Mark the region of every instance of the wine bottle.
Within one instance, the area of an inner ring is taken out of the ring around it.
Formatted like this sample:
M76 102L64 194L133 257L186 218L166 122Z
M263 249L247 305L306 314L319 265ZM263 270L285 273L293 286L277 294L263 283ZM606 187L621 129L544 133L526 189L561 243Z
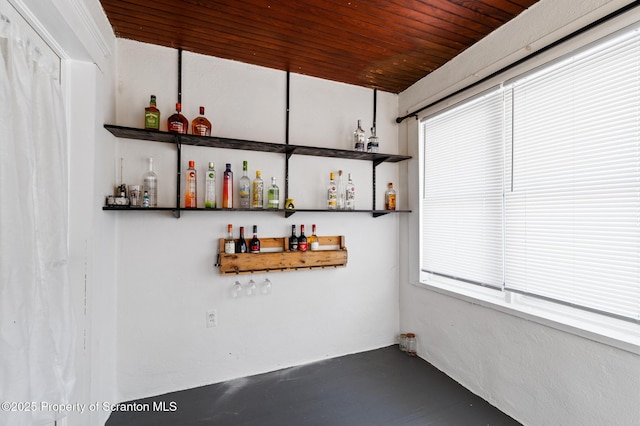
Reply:
M209 162L208 169L206 173L205 186L205 208L216 208L216 183L214 166L214 162Z
M143 190L148 193L149 208L157 207L157 185L158 179L156 174L153 170L153 158L149 157L148 161L149 167L148 171L143 175Z
M228 224L228 233L227 238L225 238L224 244L225 254L234 254L235 252L235 242L233 236L232 228L232 224Z
M355 151L364 152L365 150L365 133L361 126L361 120L358 120L357 128L354 132L354 149Z
M156 106L156 96L151 94L150 99L149 107L145 107L145 124L144 128L152 130L159 130L160 122L160 112Z
M276 178L272 176L271 180L271 184L268 190L268 209L279 209L279 189L276 183Z
M260 241L257 236L257 225L253 225L253 237L250 242L250 252L253 253L259 253L260 251Z
M189 166L186 172L185 202L185 208L197 208L197 189L196 170L194 166L194 161L189 161L188 166Z
M308 247L308 244L306 236L304 234L304 224L302 224L301 227L301 232L299 237L298 238L298 250L302 252L306 252Z
M318 238L316 234L316 224L312 224L312 234L308 239L308 247L309 245L311 251L314 251L319 250L319 242Z
M388 184L388 188L385 194L385 210L396 210L396 192L393 188L393 184L391 182Z
M252 208L261 209L263 208L263 201L264 183L262 179L260 170L256 170L256 177L253 181L252 186Z
M244 237L244 227L240 227L240 236L236 243L235 253L247 253L247 245L246 241Z
M195 118L192 122L192 134L196 135L205 136L211 136L211 124L209 120L204 116L205 112L204 106L199 106L199 116Z
M247 168L248 164L247 161L243 161L243 175L239 181L239 208L250 208L251 199L250 194L251 181L247 175Z
M330 174L330 180L327 188L327 205L328 209L333 210L337 209L337 189L336 184L334 178L334 174L332 171Z
M226 208L228 209L233 208L233 173L231 170L231 164L227 163L225 172L223 174L223 191L222 208Z
M292 225L292 231L291 235L289 239L289 251L297 251L298 249L298 239L296 235L296 224Z
M169 117L167 121L167 127L169 132L177 133L186 134L188 129L188 121L181 113L181 104L177 102L176 107L176 112Z
M344 207L348 210L355 210L355 186L352 180L351 172L350 174L349 172L345 193L346 191L346 207Z

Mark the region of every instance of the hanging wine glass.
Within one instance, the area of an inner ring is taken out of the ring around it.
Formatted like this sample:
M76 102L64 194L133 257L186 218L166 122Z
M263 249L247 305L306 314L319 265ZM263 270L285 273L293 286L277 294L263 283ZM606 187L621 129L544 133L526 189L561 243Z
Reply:
M245 294L250 297L256 295L257 291L257 287L255 281L251 278L245 287Z
M270 295L272 291L272 283L268 277L266 277L263 282L262 281L260 288L262 296L263 295Z
M237 298L241 297L243 292L243 288L240 282L236 280L232 288L231 294L233 298Z

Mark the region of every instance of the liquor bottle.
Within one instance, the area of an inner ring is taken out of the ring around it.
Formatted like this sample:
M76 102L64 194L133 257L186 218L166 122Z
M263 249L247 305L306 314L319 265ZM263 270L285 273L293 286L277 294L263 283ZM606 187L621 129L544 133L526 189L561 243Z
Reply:
M147 192L149 200L149 207L157 207L157 183L158 179L156 174L153 170L153 158L149 157L148 161L149 167L148 171L143 175L143 190Z
M244 237L244 227L240 227L240 236L236 244L235 252L238 253L247 253L248 250L246 241Z
M268 209L279 209L279 189L276 183L276 178L272 176L271 180L271 184L268 190Z
M316 224L312 224L312 234L308 239L308 247L309 245L311 251L315 251L319 250L319 242L318 238L316 234Z
M167 120L167 127L169 132L177 133L186 134L188 129L188 121L181 113L181 104L177 102L176 107L176 112L170 116Z
M346 210L355 210L355 185L354 185L352 180L351 173L349 173L348 176L348 181L346 187L345 194L346 192Z
M306 236L304 234L304 224L302 224L301 227L301 232L299 237L298 238L298 250L302 252L306 252L308 247L308 244Z
M160 122L160 112L156 106L156 96L151 94L150 99L149 107L145 107L145 129L155 130L159 130Z
M223 191L222 208L233 208L233 173L231 170L231 164L227 163L225 172L223 174Z
M358 120L358 123L357 128L354 132L354 150L357 151L364 152L365 150L365 133L362 128L361 125L361 120Z
M385 210L396 210L396 192L393 188L393 184L391 182L388 184L388 188L385 194Z
M248 165L247 161L243 161L243 175L239 181L239 208L250 208L251 201L250 192L251 182L247 174L247 165Z
M340 210L344 210L345 208L345 189L342 177L342 170L338 171L337 194L337 209Z
M327 205L328 209L333 210L337 209L337 189L336 184L334 178L334 172L330 172L330 181L328 185L327 200Z
M142 208L148 208L150 207L149 202L149 196L147 191L144 191L144 193L142 201Z
M194 161L189 161L188 165L190 165L186 171L185 199L185 208L197 208L197 187L196 170L194 166Z
M253 182L252 195L253 195L252 200L252 208L261 209L263 208L263 199L264 183L261 178L261 174L260 170L256 170L256 177Z
M257 225L253 225L253 237L250 242L250 252L253 253L259 253L260 251L260 241L257 236Z
M368 139L367 148L367 152L371 153L375 153L379 152L379 141L377 136L376 135L376 128L372 126L371 131L371 135Z
M199 112L200 116L196 117L192 122L192 134L196 135L205 136L211 136L211 124L209 120L204 116L205 110L204 106L199 106Z
M298 249L298 239L296 235L296 224L292 225L292 233L289 239L289 251L297 251Z
M214 162L209 162L208 169L206 173L205 186L205 208L216 208L216 183L214 166Z
M228 224L228 233L227 238L225 238L224 244L225 254L234 254L235 252L235 242L233 236L232 228L232 224Z

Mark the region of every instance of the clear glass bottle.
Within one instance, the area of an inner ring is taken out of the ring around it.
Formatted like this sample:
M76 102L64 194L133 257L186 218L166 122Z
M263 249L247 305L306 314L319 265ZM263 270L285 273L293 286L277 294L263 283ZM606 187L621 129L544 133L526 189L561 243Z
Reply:
M294 223L292 226L292 232L290 237L289 238L289 251L297 251L298 249L298 239L296 235L296 226Z
M263 201L264 183L261 177L261 171L257 169L256 173L256 177L253 181L252 188L252 208L259 209L263 209Z
M411 356L417 356L417 344L416 337L414 333L407 333L406 336L407 339L406 344L406 353Z
M160 124L160 112L156 106L156 96L151 94L150 99L149 107L145 107L145 124L144 128L150 130L159 130Z
M365 150L365 133L361 126L361 120L358 120L357 128L356 129L353 136L354 138L354 150L357 151L364 152Z
M192 134L196 135L205 136L210 136L212 127L210 121L204 116L205 112L204 106L199 106L199 116L192 120Z
M167 127L169 132L185 134L187 133L189 123L187 119L181 114L181 104L177 102L176 107L176 112L170 116L167 120Z
M337 209L339 210L343 210L345 209L346 199L345 188L342 176L342 170L338 170L337 191Z
M385 210L396 210L396 192L393 187L393 183L392 185L391 181L388 185L388 189L385 193Z
M309 247L311 251L315 251L319 250L319 242L318 238L316 234L316 224L312 224L312 235L309 237L307 242Z
M257 232L257 225L253 225L253 236L250 242L250 252L253 253L259 253L260 251L260 240L258 239Z
M156 174L153 170L153 158L149 156L148 162L149 168L147 172L143 175L143 190L148 193L149 203L150 208L157 207L157 187L158 179Z
M368 139L367 148L367 152L371 153L375 153L379 152L379 140L377 136L376 135L376 128L372 126L371 131L371 135Z
M306 252L308 247L308 244L307 239L304 233L304 224L302 224L301 227L301 232L299 237L298 238L298 250L302 252Z
M352 177L350 172L348 175L348 180L345 191L346 197L346 204L345 206L346 210L355 210L355 186L352 180Z
M401 333L399 339L399 347L400 351L405 352L407 351L407 334L403 333Z
M226 169L223 175L223 189L222 208L233 208L233 173L231 170L231 163L226 163Z
M233 236L233 231L232 224L228 224L228 233L227 238L225 238L224 244L225 254L234 254L235 252L235 242Z
M196 170L194 165L194 161L188 161L188 169L186 170L185 201L185 208L197 208L197 187Z
M251 182L247 174L248 165L247 161L243 161L243 175L239 181L239 207L249 209L251 204L251 196L250 192L251 188Z
M271 184L268 190L268 209L279 209L279 189L276 183L276 178L272 176L271 180Z
M235 252L238 253L247 253L248 249L248 248L244 235L244 227L240 227L240 234L239 238L236 243L236 247Z
M208 169L206 173L205 184L205 208L216 208L216 183L214 166L214 162L209 162Z
M330 172L330 180L327 189L327 208L330 210L337 210L337 189L334 172Z

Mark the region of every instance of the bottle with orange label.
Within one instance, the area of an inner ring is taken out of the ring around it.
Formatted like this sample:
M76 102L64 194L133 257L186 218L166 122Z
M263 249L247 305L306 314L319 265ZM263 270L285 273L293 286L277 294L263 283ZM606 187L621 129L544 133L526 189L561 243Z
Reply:
M194 164L194 161L189 161L189 166L186 172L185 200L185 208L197 208L197 187L196 172Z

